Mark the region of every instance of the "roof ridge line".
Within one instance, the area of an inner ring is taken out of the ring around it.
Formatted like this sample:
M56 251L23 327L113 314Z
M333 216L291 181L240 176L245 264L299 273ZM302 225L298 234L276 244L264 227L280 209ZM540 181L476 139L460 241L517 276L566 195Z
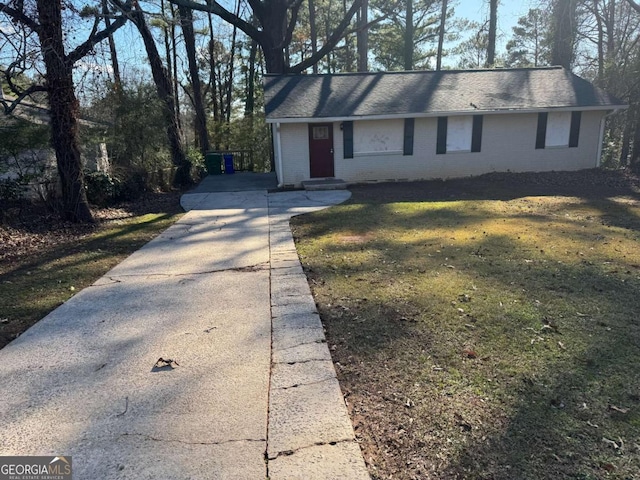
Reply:
M350 72L328 73L309 74L301 73L286 73L282 74L274 73L266 73L263 77L317 77L340 76L359 76L388 75L426 74L463 73L490 72L525 71L563 70L566 70L561 66L543 66L541 67L521 67L499 68L456 69L434 70L388 71L366 72Z

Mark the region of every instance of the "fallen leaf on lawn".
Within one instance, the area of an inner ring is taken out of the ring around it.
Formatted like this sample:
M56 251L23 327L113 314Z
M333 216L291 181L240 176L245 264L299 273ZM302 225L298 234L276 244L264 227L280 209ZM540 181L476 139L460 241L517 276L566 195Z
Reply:
M463 352L468 358L473 359L477 358L477 354L474 350L467 348L468 349L464 349Z
M600 467L608 472L611 472L615 470L615 466L611 463L600 463Z
M542 321L543 321L544 325L542 326L541 331L546 329L550 329L557 333L560 333L558 327L554 322L553 324L553 320L548 318L544 317Z
M609 410L615 411L619 413L625 414L628 413L629 409L628 408L624 408L618 407L614 405L609 405Z
M620 448L620 447L615 441L608 439L605 437L603 437L602 439L602 443L603 442L609 446L610 446L616 450Z
M563 350L566 350L566 348L564 344L561 342L559 341L557 342L559 347Z

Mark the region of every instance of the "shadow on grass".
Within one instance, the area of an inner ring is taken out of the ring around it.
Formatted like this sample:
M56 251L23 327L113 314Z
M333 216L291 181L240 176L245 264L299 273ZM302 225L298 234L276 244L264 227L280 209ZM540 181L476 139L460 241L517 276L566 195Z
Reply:
M488 218L482 211L462 213L443 204L439 209L394 215L394 202L418 200L397 184L395 199L388 189L384 201L373 193L378 186L359 187L371 191L364 195L356 188L350 205L317 214L304 225L305 236L363 234L362 242L331 242L323 251L329 258L318 260L309 274L312 284L327 283L320 299L321 313L341 369L341 378L352 403L352 414L370 446L365 446L374 478L511 479L559 479L633 478L640 469L640 379L636 373L640 358L640 323L638 319L640 283L637 269L621 256L613 267L603 254L559 260L545 245L527 252L514 237L489 233L463 245L461 251L434 258L425 245L439 245L439 237L413 243L395 239L389 232L425 229L436 222L441 229L473 226ZM598 195L592 191L574 213L585 207L600 211L602 224L634 231L639 223L637 213L626 204L608 199L621 193ZM558 224L556 232L576 242L598 242L592 230L582 232L571 219L524 214L518 217L534 224L532 228L541 229L551 222ZM444 287L448 263L461 278L454 293L477 283L481 291L455 315L455 297ZM421 276L441 272L441 289L434 280L427 291L411 289L411 268L422 261L426 266ZM507 298L528 308L506 305L490 316L482 305ZM466 341L482 352L480 359L459 358ZM433 389L419 397L413 383L422 378ZM439 362L443 365L442 380L430 374L430 368ZM369 257L348 260L363 250L374 251ZM386 239L374 236L378 228L388 229ZM420 413L433 409L423 417L431 425L421 425ZM420 192L421 201L438 201ZM417 397L413 411L407 397ZM500 197L494 192L476 199ZM482 289L492 290L484 299ZM576 196L559 190L560 196ZM399 392L389 394L391 384ZM535 195L531 189L522 196ZM490 384L483 381L493 374Z

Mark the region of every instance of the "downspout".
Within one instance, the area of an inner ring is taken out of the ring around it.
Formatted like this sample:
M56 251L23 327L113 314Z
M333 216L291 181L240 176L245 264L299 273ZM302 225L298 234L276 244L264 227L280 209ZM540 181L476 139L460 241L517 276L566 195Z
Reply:
M280 134L280 123L274 123L273 126L274 152L276 164L276 172L278 184L277 187L281 189L284 185L282 166L281 141Z
M596 164L596 168L599 168L601 165L601 158L603 146L604 136L605 125L607 117L611 116L618 112L621 109L614 109L607 114L602 117L600 123L600 127L598 147L597 154Z

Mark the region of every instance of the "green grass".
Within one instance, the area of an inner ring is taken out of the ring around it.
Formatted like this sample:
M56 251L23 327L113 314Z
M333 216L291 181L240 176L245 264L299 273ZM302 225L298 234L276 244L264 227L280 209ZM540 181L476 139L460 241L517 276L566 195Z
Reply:
M82 237L60 242L56 247L45 251L36 251L12 261L9 265L0 265L0 318L6 319L6 323L0 324L0 348L82 289L90 285L113 267L176 221L181 215L175 207L172 211L133 216L124 220L102 224L97 230Z
M376 195L376 186L356 188L350 203L293 220L298 250L321 312L342 386L373 478L558 479L640 479L640 203L637 198L604 196L505 196L505 201L460 195L438 202L422 191L411 198L406 189L424 189L426 184L386 186L384 195Z

